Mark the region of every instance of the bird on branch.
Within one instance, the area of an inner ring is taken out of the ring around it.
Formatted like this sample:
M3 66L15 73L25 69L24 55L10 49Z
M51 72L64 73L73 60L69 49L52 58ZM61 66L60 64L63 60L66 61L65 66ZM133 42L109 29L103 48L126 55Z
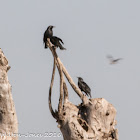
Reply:
M107 58L109 59L110 63L111 64L115 64L119 62L119 61L123 59L121 58L115 59L110 55L108 55Z
M50 27L49 25L47 29L44 33L43 41L45 44L45 49L47 49L48 48L47 43L47 38L51 38L53 35L53 30L52 30L55 26L50 25Z
M91 99L92 98L91 95L91 89L89 87L84 81L81 77L77 77L78 79L78 87L79 87L81 91L85 92L85 93L88 97L89 95Z
M55 36L52 36L50 39L51 43L56 47L58 47L62 50L66 50L67 49L62 46L62 45L63 43L64 44L62 40L62 39L59 38ZM61 44L61 43L62 43L62 44Z

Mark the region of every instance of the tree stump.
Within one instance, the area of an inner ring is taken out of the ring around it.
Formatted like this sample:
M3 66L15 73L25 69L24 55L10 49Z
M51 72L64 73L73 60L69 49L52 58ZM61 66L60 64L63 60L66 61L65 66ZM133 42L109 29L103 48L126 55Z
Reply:
M118 132L116 128L115 130L115 125L117 124L115 118L116 114L116 110L113 106L113 105L108 102L104 99L102 98L88 99L81 91L73 81L71 77L62 63L56 52L56 47L52 45L49 39L48 38L47 45L49 47L51 51L54 58L54 62L52 76L49 93L49 105L50 111L52 115L56 120L61 131L63 135L64 140L118 140ZM58 111L56 110L54 111L52 107L51 101L51 97L53 84L55 73L56 65L60 76L60 95L58 107ZM81 104L79 105L75 105L70 102L68 98L68 94L69 95L65 80L64 79L64 74L65 76L75 92L80 98L81 100Z
M0 140L16 140L18 139L17 135L18 131L18 125L16 113L14 104L11 92L11 86L8 80L8 78L7 73L10 68L9 64L8 66L8 61L4 55L4 54L0 48Z
M87 104L83 104L83 103L79 105L78 106L74 105L68 101L65 104L64 102L62 114L63 114L63 118L60 122L59 120L59 127L62 133L65 140L118 140L118 134L117 129L115 129L116 122L114 118L115 118L116 112L115 108L103 98L99 98L95 99L91 99Z

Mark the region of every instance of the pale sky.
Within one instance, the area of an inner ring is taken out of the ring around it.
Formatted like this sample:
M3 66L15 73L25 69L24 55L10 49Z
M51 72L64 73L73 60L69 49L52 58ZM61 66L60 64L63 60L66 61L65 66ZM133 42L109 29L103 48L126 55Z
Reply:
M19 125L19 133L23 134L32 133L37 133L54 132L59 133L60 131L57 127L56 121L51 116L48 106L48 94L51 77L53 60L51 53L49 49L44 50L43 39L43 33L49 25L55 25L54 34L64 40L64 47L68 49L64 51L57 50L59 56L62 61L75 82L77 84L77 76L81 76L91 88L93 98L104 98L112 104L117 110L117 116L116 118L118 123L117 127L119 130L119 140L138 140L140 127L139 125L140 111L138 108L140 105L139 99L140 87L140 66L139 62L140 58L140 5L140 0L75 0L68 1L64 0L26 0L22 1L16 0L10 0L0 1L0 47L4 52L9 61L10 66L12 67L8 73L9 79L12 86L12 94L14 99ZM57 105L59 98L59 77L57 72L52 99L53 107L57 109ZM106 57L109 53L116 58L120 57L124 59L115 65L110 65ZM76 104L80 103L80 99L75 93L69 85L69 91L70 101ZM44 140L47 138L26 138L22 137L20 140L32 139L30 140L39 139ZM58 138L52 138L51 136L50 140L62 140L62 137Z

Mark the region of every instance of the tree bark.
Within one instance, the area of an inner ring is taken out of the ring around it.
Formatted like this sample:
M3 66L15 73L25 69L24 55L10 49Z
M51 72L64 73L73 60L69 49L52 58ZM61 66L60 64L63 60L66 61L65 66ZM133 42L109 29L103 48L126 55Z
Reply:
M49 94L49 103L50 111L53 117L57 120L58 124L58 126L63 134L64 140L118 140L118 133L117 129L115 129L116 122L115 118L116 114L116 110L113 106L113 105L108 102L104 99L102 98L88 99L81 91L74 82L61 61L56 52L56 49L53 48L56 47L52 45L48 38L48 42L47 46L49 46L54 58L54 67L57 66L59 72L60 78L60 95L58 107L58 112L56 111L54 112L52 108L51 101L51 94ZM65 76L77 95L79 96L82 102L80 105L75 105L70 102L68 98L68 91L67 87L65 83L64 76L62 75L66 75ZM53 82L55 70L53 69L52 80ZM52 86L53 86L52 81L51 83L50 89L52 90Z
M0 48L0 140L16 140L18 139L17 135L18 131L18 125L16 113L14 104L11 92L11 86L8 80L8 78L7 73L10 68L9 64L8 66L8 61L4 55L4 54Z

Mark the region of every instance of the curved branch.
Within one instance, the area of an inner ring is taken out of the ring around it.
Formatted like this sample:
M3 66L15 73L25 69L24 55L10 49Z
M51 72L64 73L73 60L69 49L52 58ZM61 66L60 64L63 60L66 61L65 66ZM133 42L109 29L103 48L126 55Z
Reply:
M52 75L50 87L49 92L49 108L52 115L55 119L59 119L58 118L52 107L51 100L51 96L52 90L54 79L56 66L56 60L54 56L54 62Z
M65 82L63 83L64 93L64 101L65 103L68 99L68 90Z
M64 79L62 69L61 63L60 65L57 61L58 55L57 57L56 49L53 48L55 47L50 47L52 46L48 45L50 49L53 54L54 58L56 61L55 61L57 65L57 67L60 77L60 94L58 108L58 114L60 114L61 113L62 109L63 95L63 85ZM60 116L62 115L58 115Z
M78 87L74 82L69 74L61 61L58 56L56 52L56 50L55 52L50 41L50 39L48 39L48 45L54 57L56 57L57 63L56 64L58 68L60 64L62 67L63 72L65 75L68 81L74 90L76 92L83 102L83 103L87 104L88 101L89 103L89 99L85 96L84 95Z
M58 109L58 114L60 114L62 110L63 94L63 83L64 79L63 78L63 74L61 65L59 65L58 69L60 76L60 95Z
M73 80L66 69L58 57L57 61L62 65L63 72L65 75L68 81L74 90L83 101L83 96L84 96L80 89L78 87L74 82Z

